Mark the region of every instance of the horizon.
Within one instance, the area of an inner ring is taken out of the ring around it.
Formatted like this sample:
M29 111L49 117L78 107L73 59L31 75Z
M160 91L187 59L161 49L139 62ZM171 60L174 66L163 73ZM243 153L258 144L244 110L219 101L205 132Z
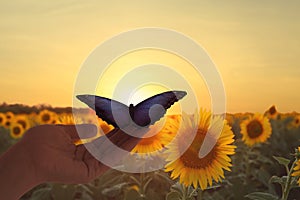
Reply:
M55 106L48 104L39 104L31 105L20 103L14 103L10 104L6 102L0 102L0 110L3 106L5 107L18 106L22 106L26 107L35 108L33 107L40 109L42 106L43 110L44 108L59 109L69 109L67 108L76 109L81 109L94 110L86 106L75 107L69 106ZM238 112L230 112L226 111L225 114L245 114L250 113L252 114L259 113L263 114L268 111L270 107L275 106L276 110L279 114L300 114L300 112L296 111L296 110L288 112L283 112L279 110L278 109L276 105L272 105L264 110L265 111L259 112L244 111ZM178 115L175 113L167 114L165 115ZM7 112L10 111L9 109ZM1 113L1 109L0 111Z
M125 4L101 1L80 1L66 0L58 2L30 0L26 2L15 0L0 3L0 26L2 30L0 34L0 82L2 91L0 95L0 102L6 102L10 104L18 103L27 105L48 104L58 107L73 106L73 98L74 84L81 66L93 49L106 40L122 32L143 27L160 27L174 30L184 34L194 40L203 47L216 65L223 80L226 94L226 111L230 113L253 112L263 112L274 104L280 112L287 113L300 111L300 94L297 87L300 83L300 63L299 59L300 51L300 12L296 9L300 7L300 1L254 1L239 2L233 1L220 2L180 1L160 1L156 0L149 2L134 1ZM157 52L148 52L130 56L117 62L119 66L131 67L155 61L184 69L184 63L168 55L157 56ZM198 80L203 90L197 93L198 97L205 108L209 108L210 103L209 94L202 80ZM95 91L94 94L112 97L111 88L107 87L105 91ZM115 73L112 79L120 79L119 73ZM151 94L147 93L143 98Z

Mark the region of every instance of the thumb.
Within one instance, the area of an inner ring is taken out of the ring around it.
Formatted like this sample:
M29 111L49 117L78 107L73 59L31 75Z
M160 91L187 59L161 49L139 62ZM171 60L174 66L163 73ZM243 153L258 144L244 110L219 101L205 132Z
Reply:
M72 140L77 140L86 138L90 138L96 136L97 134L97 128L95 125L91 124L80 124L78 125L58 125L56 126L60 126L66 134L68 134Z

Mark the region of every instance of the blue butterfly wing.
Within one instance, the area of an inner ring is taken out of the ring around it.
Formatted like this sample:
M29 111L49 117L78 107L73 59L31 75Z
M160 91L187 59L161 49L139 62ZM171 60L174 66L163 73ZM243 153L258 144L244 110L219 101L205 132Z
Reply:
M91 108L95 111L98 117L105 121L109 124L113 125L115 128L124 127L128 125L130 123L131 119L129 113L129 107L124 104L114 100L104 97L97 96L91 95L77 95L76 97L81 101L88 105Z
M135 106L133 112L135 112L131 115L133 116L133 120L137 125L142 126L148 126L153 124L157 121L162 117L163 117L167 110L169 108L176 102L183 98L187 93L184 91L169 91L167 92L161 93L153 96L143 101Z

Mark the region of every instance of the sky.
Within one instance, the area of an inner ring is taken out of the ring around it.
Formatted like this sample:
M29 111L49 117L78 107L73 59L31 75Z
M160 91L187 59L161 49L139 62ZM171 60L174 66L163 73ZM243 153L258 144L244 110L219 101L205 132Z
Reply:
M1 87L0 102L13 103L22 103L28 105L47 104L54 106L72 106L74 87L78 73L83 63L92 51L100 44L119 33L143 27L159 27L175 30L191 38L204 48L217 67L223 81L226 94L226 111L231 112L262 112L272 105L276 105L279 111L283 112L300 111L300 95L299 90L300 78L300 1L296 0L285 1L277 0L226 1L170 0L161 1L155 0L149 1L141 0L123 1L77 0L43 1L31 0L25 1L17 0L0 0L0 81ZM205 102L209 102L209 94L206 90L196 94ZM137 54L132 60L139 58L144 59L142 63L151 62L151 56L144 58ZM176 65L173 60L168 62L168 56L162 56L165 63ZM130 63L135 63L127 57L127 62L118 61L122 64L127 63L130 69ZM113 78L118 79L117 75Z

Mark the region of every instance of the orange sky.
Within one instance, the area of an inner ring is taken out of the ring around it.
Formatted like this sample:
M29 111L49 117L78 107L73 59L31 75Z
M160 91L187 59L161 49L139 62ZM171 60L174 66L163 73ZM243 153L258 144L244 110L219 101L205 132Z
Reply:
M245 111L262 112L274 103L280 111L287 112L295 110L300 112L300 95L299 90L300 78L300 15L299 11L300 1L292 0L287 2L278 0L262 1L257 0L249 1L226 1L222 2L210 1L205 2L193 0L189 1L170 0L162 1L155 0L151 1L134 0L127 4L122 1L78 1L73 0L55 1L39 1L35 0L23 1L0 1L0 81L1 87L0 102L15 103L22 103L31 105L45 103L55 106L71 106L74 84L81 65L93 49L102 42L118 33L142 27L160 27L176 30L192 38L204 47L217 66L223 79L227 97L227 112L241 112ZM209 97L205 91L200 95L206 103ZM166 63L173 64L165 58Z

